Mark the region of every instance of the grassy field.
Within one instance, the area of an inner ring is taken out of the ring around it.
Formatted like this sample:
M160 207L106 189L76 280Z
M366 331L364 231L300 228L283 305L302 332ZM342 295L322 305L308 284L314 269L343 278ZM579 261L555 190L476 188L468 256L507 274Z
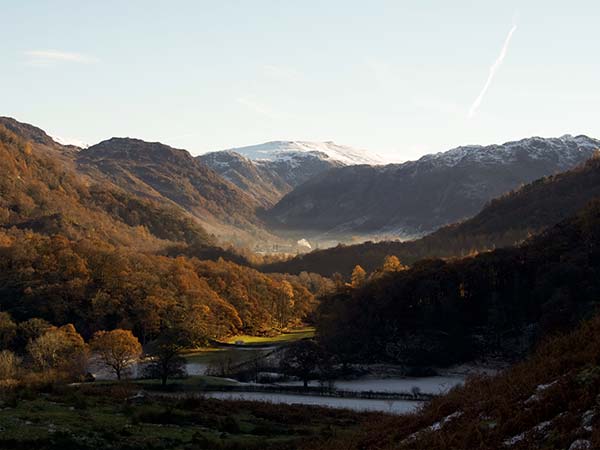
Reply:
M127 399L136 392L137 386L123 383L109 385L97 384L93 386L70 387L44 394L36 393L2 394L0 414L0 449L55 449L68 450L127 449L131 450L152 449L282 449L293 449L310 442L317 442L353 430L366 420L372 420L378 414L360 414L347 411L313 407L278 405L256 402L221 401L207 398L191 398L183 399L148 397L135 405Z
M230 338L225 341L226 343L233 344L237 342L243 342L244 345L257 345L255 344L268 345L281 344L313 337L315 333L315 329L312 327L305 327L303 328L299 328L270 337L243 335L238 335Z
M218 349L200 349L187 352L183 354L188 363L207 364L207 365L216 364L220 361L227 359L238 362L241 362L255 358L259 352L259 350L247 350L232 348L220 348Z
M281 345L307 338L313 337L315 332L314 327L305 327L296 329L271 337L267 337L244 335L240 335L234 336L223 342L226 344L234 344L237 342L243 342L243 346L248 349L232 347L225 348L211 347L190 350L183 355L189 363L210 364L215 364L229 357L232 361L241 362L255 358L259 350L253 351L254 347Z

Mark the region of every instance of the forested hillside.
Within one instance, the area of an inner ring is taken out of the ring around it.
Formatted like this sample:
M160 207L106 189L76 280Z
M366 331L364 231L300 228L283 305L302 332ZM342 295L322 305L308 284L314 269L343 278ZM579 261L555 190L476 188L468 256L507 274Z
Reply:
M144 340L154 338L169 324L184 321L200 340L217 338L241 332L260 333L298 323L314 309L317 289L312 281L301 277L268 276L249 268L217 258L223 256L243 263L243 258L216 246L215 241L197 222L178 208L127 193L111 184L91 183L72 170L62 161L54 159L36 144L0 127L0 242L0 310L8 312L17 322L39 317L55 325L74 324L77 330L87 336L100 329L127 328ZM180 253L197 254L219 261L212 262L186 257L169 257ZM320 286L327 290L327 282L323 280Z
M600 196L600 160L596 156L575 169L555 175L542 178L491 201L474 217L459 223L447 226L423 238L408 242L388 241L375 243L371 242L350 246L340 246L303 255L289 260L268 265L263 270L296 273L307 270L329 276L336 272L348 277L356 264L371 272L379 267L387 255L396 255L404 263L411 264L420 259L431 257L459 257L496 248L514 245L572 215L593 198Z
M167 209L148 200L139 199L106 185L85 183L72 171L58 160L52 158L38 148L35 142L26 140L0 126L0 163L3 176L0 180L0 226L28 229L45 234L60 234L73 239L96 237L113 244L154 249L167 245L170 240L214 246L214 241L201 226L173 207Z
M456 363L496 352L511 356L523 354L540 336L573 326L580 320L591 315L600 303L600 201L595 200L574 217L564 221L518 247L502 249L454 261L422 260L410 269L384 273L361 285L344 289L321 303L318 315L318 332L321 340L332 352L349 361L380 361L395 362L411 366L432 366Z
M144 341L157 337L163 328L175 323L185 323L185 329L191 330L200 341L228 336L239 332L258 333L282 328L302 320L315 306L314 294L307 289L298 277L274 278L245 267L222 260L211 262L185 258L170 258L119 249L95 239L85 239L74 242L62 236L49 237L30 232L13 229L0 232L0 310L8 312L18 322L38 317L56 325L72 324L85 336L90 336L94 331L121 328L130 329Z

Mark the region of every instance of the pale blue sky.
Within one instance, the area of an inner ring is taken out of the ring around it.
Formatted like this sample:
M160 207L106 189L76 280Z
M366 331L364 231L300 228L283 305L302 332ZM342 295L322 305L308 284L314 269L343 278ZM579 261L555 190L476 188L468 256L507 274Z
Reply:
M92 144L112 136L128 136L160 141L195 153L280 139L327 140L369 149L395 160L404 160L467 143L497 143L533 135L554 136L585 133L600 138L600 34L598 1L514 0L490 1L441 0L387 1L262 1L164 1L0 0L1 113L42 127L52 134ZM468 117L469 110L480 93L513 25L517 25L503 60L472 118Z

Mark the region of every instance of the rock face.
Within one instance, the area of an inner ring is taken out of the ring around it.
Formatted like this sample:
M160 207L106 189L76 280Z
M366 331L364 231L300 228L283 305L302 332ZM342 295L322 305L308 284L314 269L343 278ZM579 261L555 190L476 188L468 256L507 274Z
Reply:
M256 202L264 207L269 207L273 205L282 197L287 193L292 190L292 185L276 171L270 167L268 162L255 162L239 154L232 151L220 151L199 156L197 159L202 163L209 167L226 179L240 188L247 194L253 197Z
M276 174L287 183L294 188L302 184L313 177L328 171L333 168L345 166L342 162L329 158L325 153L315 152L298 153L294 152L286 153L280 153L277 158L270 160L258 160L254 163L271 171Z
M113 138L80 151L77 156L78 168L97 178L105 177L112 182L130 192L163 201L167 200L176 204L207 222L217 222L241 227L245 227L256 223L255 211L257 204L252 197L248 195L193 157L186 151L173 148L160 143L152 143L130 138Z
M461 147L444 152L425 156L416 161L382 166L353 166L337 168L314 178L299 186L279 201L268 213L268 217L274 226L289 230L342 235L368 233L384 233L407 237L419 235L476 214L489 200L535 179L571 168L589 158L600 145L600 141L584 136L566 136L549 139L535 137L501 145Z

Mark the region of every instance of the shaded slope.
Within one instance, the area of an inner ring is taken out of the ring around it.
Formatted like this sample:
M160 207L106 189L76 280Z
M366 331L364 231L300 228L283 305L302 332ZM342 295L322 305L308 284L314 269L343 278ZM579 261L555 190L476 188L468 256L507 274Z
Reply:
M600 159L593 158L581 166L570 171L540 179L515 191L493 200L476 216L463 222L445 227L423 238L414 241L367 243L351 246L339 246L335 248L313 252L288 261L267 266L265 270L299 273L301 271L311 271L329 275L337 271L347 276L357 263L368 271L373 271L381 264L386 255L397 255L405 264L427 257L446 257L459 256L514 244L560 221L573 214L593 198L600 196Z
M376 276L362 288L342 291L321 303L317 330L324 343L352 360L390 361L415 366L436 366L461 362L498 352L509 355L519 355L540 337L552 332L569 328L596 310L600 296L600 200L594 200L577 215L554 226L518 247L507 248L453 261L423 260L407 270Z
M600 368L597 363L600 359L600 318L596 317L569 334L550 339L526 361L497 376L470 379L466 384L437 399L416 414L400 417L380 418L364 427L361 431L347 437L333 438L326 444L303 447L324 450L415 449L448 450L478 449L482 450L509 449L568 449L579 450L600 448L600 411L596 399L600 392Z
M285 230L316 235L345 236L356 234L390 233L407 237L418 235L473 215L489 200L537 178L570 169L590 157L599 142L584 136L564 136L552 139L532 138L487 147L475 146L461 147L442 153L424 156L417 161L383 166L352 166L335 169L312 179L293 190L267 213L272 224Z
M292 186L281 176L276 171L271 169L268 164L261 163L257 163L239 154L231 151L222 151L205 154L197 157L201 162L212 169L223 177L237 186L254 199L257 203L264 207L268 207L273 205L284 195L292 189Z
M194 159L187 151L175 149L159 143L149 143L137 139L121 138L113 138L81 151L78 156L77 161L81 169L90 171L95 170L99 171L117 185L137 194L157 199L166 198L198 216L208 220L213 219L237 225L246 225L254 221L254 210L255 204L252 199L230 183L224 180L211 170Z

